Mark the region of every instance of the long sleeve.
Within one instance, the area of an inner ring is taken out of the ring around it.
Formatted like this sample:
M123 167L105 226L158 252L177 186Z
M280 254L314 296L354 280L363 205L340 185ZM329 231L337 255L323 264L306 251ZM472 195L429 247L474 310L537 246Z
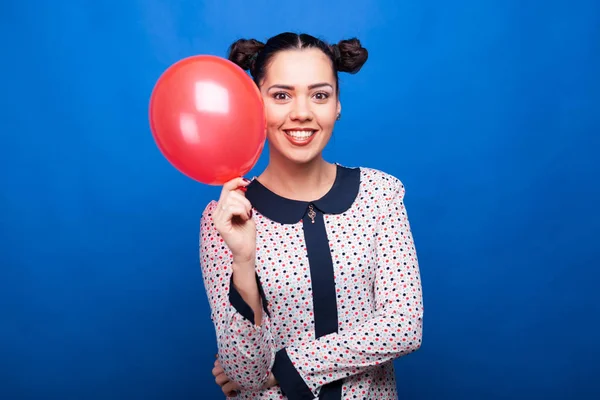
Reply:
M420 274L415 247L404 203L404 188L400 180L395 180L393 188L390 188L379 216L376 239L377 249L377 266L374 285L375 310L373 316L362 324L340 332L326 335L314 340L300 342L277 352L273 369L274 376L279 379L282 389L290 400L303 399L312 399L318 394L320 387L328 383L361 373L369 369L415 351L421 346L423 307Z
M255 326L254 321L254 314L251 307L246 303L232 285L232 254L214 226L212 216L217 203L213 201L207 206L202 215L200 227L199 254L204 284L211 310L211 318L215 328L220 362L227 376L243 388L253 390L259 389L264 383L268 377L274 356L272 336L270 330L270 318L267 311L265 297L257 277L260 292L262 296L264 312L261 326Z

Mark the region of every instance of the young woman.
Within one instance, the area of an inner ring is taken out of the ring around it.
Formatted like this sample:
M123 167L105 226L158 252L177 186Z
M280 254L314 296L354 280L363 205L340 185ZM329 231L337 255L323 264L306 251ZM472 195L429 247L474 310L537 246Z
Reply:
M251 182L239 177L224 185L219 200L210 202L202 214L200 237L200 261L218 344L218 357L213 372L224 393L246 399L397 399L393 360L416 350L421 346L423 307L419 267L404 203L404 187L400 180L381 171L365 167L351 168L325 161L322 153L341 114L337 72L357 73L367 59L367 52L356 38L331 45L307 34L281 33L264 43L254 40L238 40L231 46L229 59L250 71L263 97L266 111L270 160L263 173Z

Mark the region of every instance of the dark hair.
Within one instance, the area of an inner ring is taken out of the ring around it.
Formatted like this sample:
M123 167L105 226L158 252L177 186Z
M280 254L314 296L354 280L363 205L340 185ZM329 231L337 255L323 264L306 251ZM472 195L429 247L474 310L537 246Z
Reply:
M232 44L229 49L228 59L250 73L258 87L264 77L266 68L271 59L280 51L311 48L318 48L330 58L334 72L337 90L339 92L338 77L338 72L346 72L354 74L360 70L368 58L368 51L363 47L358 39L354 38L340 41L336 44L331 45L311 35L286 32L272 37L264 43L254 39L239 39Z

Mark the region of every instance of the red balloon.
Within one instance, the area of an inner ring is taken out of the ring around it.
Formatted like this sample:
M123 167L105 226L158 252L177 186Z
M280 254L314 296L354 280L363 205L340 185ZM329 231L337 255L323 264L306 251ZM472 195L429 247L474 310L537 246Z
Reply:
M221 185L230 180L244 175L253 168L260 156L266 140L266 123L263 100L258 89L250 77L239 66L224 58L208 55L201 55L186 58L170 66L159 78L151 95L149 109L150 127L155 141L161 152L172 165L188 177L209 185Z

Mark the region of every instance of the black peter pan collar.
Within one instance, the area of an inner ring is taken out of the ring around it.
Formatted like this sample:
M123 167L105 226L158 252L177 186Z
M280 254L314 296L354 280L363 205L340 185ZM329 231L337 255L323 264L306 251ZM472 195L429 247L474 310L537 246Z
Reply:
M280 196L271 191L255 179L247 186L246 196L254 208L263 215L276 222L286 224L291 224L298 223L304 216L308 208L311 204L324 214L341 214L350 208L358 195L360 187L360 168L349 168L336 164L337 168L336 177L333 185L329 192L319 199L311 202L288 199Z

